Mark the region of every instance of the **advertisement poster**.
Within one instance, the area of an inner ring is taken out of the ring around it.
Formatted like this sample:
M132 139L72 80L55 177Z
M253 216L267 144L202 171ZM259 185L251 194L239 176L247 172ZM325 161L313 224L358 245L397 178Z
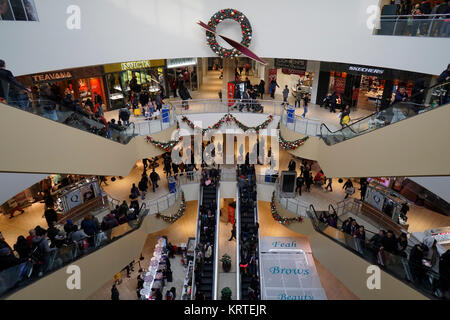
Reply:
M83 203L82 198L81 191L78 189L77 189L66 195L67 205L68 206L67 211L72 209L82 204Z
M328 300L319 278L309 244L304 240L298 237L261 237L260 241L261 245L261 296L262 300Z
M81 188L81 195L84 203L90 200L95 198L95 192L92 184L90 184Z
M334 91L338 92L343 94L345 92L346 78L339 77L335 77L334 80Z

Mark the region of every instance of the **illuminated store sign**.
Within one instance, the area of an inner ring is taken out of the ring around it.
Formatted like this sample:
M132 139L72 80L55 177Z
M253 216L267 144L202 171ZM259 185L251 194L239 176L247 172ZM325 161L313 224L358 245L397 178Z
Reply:
M123 71L128 70L129 70L150 68L151 64L150 60L142 60L140 61L127 62L121 63L121 68Z
M382 75L384 72L384 70L380 69L371 68L355 66L349 66L348 70L350 71L354 71L364 73L368 73Z
M37 82L56 81L69 79L73 77L72 73L67 71L62 71L64 72L58 72L48 73L42 74L32 75L33 82Z

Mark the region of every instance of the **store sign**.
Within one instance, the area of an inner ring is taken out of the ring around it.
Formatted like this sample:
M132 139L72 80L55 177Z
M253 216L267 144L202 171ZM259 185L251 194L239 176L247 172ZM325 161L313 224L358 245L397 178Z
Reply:
M383 69L379 69L367 67L355 66L349 66L348 69L349 72L355 72L368 74L379 75L385 74Z
M308 60L290 59L281 59L275 58L275 67L277 68L281 68L299 70L306 71L307 61Z
M282 73L287 74L295 74L301 76L305 75L305 71L298 70L292 69L282 68Z
M167 59L167 68L176 68L188 66L197 64L197 62L196 58L177 58L173 59Z
M151 64L149 60L143 60L139 61L127 62L121 63L121 68L123 71L128 70L141 69L150 68L151 66Z
M67 71L63 71L61 72L56 72L48 73L33 75L31 76L33 81L34 82L38 82L57 81L71 79L73 76L71 72Z
M163 59L160 59L156 60L142 60L117 63L105 65L103 66L104 72L104 73L108 73L124 71L133 70L145 69L147 68L163 66L165 65L165 60Z

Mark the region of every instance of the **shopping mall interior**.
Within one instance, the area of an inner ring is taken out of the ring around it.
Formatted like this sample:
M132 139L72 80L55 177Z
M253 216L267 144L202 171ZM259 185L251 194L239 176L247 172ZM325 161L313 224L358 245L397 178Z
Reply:
M220 1L86 1L0 0L0 36L6 44L0 56L0 147L0 300L450 300L450 119L449 8L446 1L420 1L421 21L405 8L407 1L350 0L341 5L329 0L324 3L285 0L280 8L265 0L259 2L260 8L236 0ZM298 39L296 30L309 30Z

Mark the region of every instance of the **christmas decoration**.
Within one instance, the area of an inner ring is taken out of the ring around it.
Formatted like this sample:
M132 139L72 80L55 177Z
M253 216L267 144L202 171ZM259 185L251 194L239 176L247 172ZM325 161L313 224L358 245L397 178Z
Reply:
M305 143L308 139L310 137L306 136L304 137L296 140L290 141L286 140L282 137L280 128L280 124L278 124L279 139L280 145L284 150L289 149L289 150L293 150L299 147Z
M182 138L181 136L177 139L179 140L174 140L166 142L162 142L154 140L153 139L152 137L148 136L147 135L146 140L149 143L151 143L160 148L168 152L172 151L173 147L175 147L181 140L182 142Z
M176 221L184 215L186 208L186 206L184 194L182 191L182 196L181 205L177 213L171 216L167 215L163 215L159 213L156 214L156 217L159 218L164 219L162 220L169 223L173 223Z
M286 225L287 225L294 222L301 222L303 221L302 217L296 217L290 218L282 217L282 216L278 214L275 202L275 192L273 192L271 203L270 202L272 217L273 215L274 220L281 224Z
M239 43L245 47L249 47L251 41L252 35L252 29L250 23L248 19L243 13L238 11L234 9L222 9L214 14L211 18L208 23L208 27L215 31L218 24L222 22L227 19L231 19L239 23L241 27L242 35L242 41ZM207 43L214 52L221 57L229 58L233 57L237 57L240 53L236 48L230 49L224 48L218 44L215 33L207 31L206 34L207 39Z
M185 116L182 117L182 121L186 123L192 130L197 129L202 130L202 134L210 130L218 130L224 123L228 125L234 122L239 128L245 132L249 130L254 130L258 134L260 130L266 129L273 119L273 115L269 115L267 119L261 124L255 127L251 127L247 126L238 120L231 114L226 114L216 123L212 126L208 126L208 128L203 129L196 127L192 121L191 121Z

